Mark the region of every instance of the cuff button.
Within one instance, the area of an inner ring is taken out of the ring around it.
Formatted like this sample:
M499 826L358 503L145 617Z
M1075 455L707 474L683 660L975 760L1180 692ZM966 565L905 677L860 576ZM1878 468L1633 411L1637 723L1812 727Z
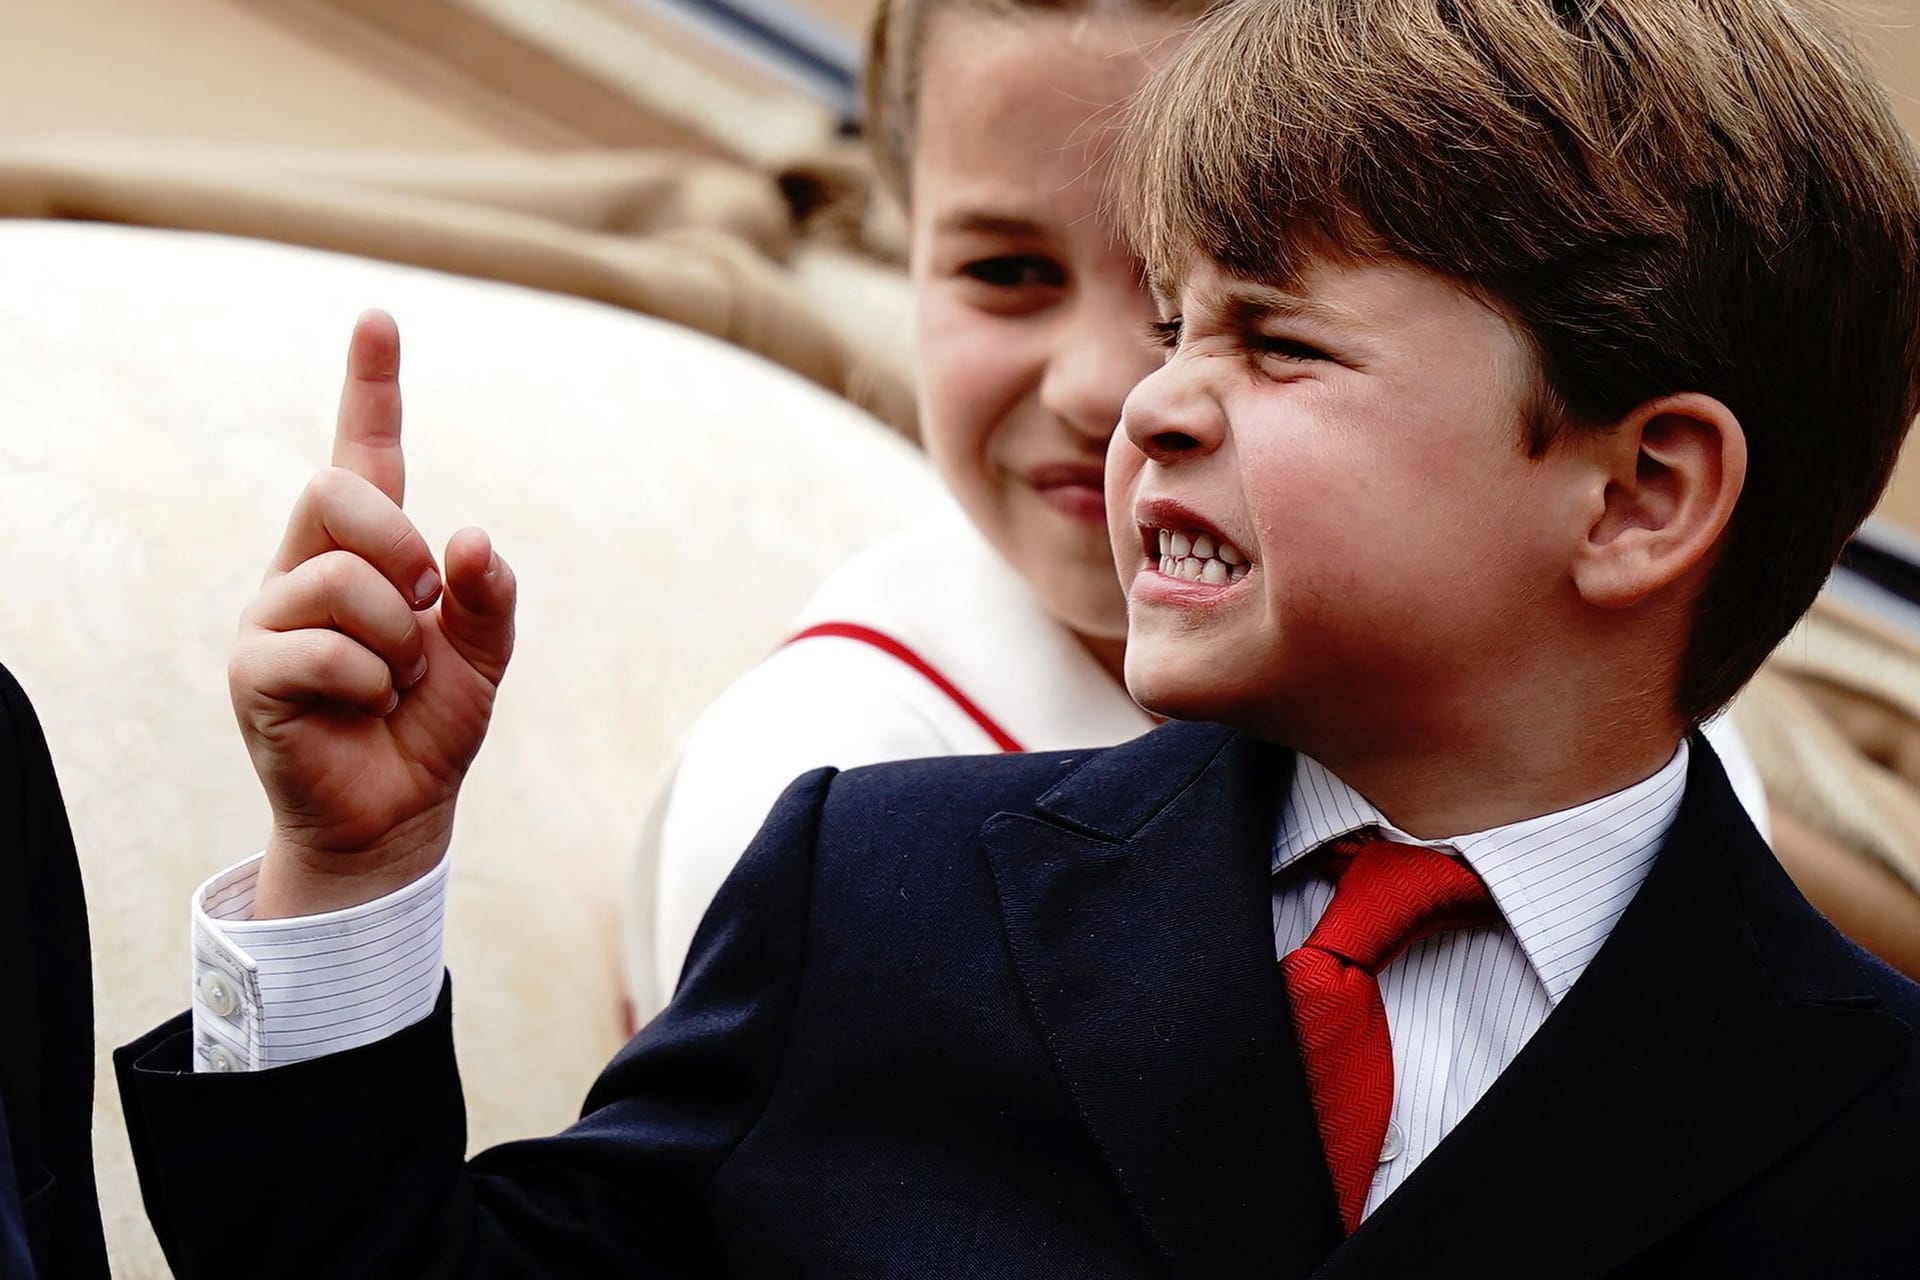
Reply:
M222 974L210 972L202 977L199 984L202 1001L209 1010L217 1016L224 1018L230 1017L237 1008L238 1002L233 986Z

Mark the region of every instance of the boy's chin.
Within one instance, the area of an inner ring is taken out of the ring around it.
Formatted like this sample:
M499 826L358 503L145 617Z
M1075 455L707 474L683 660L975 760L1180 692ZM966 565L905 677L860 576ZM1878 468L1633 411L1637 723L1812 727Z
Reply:
M1248 722L1255 691L1244 687L1243 682L1224 678L1219 672L1197 668L1195 664L1139 651L1130 645L1126 659L1125 678L1129 694L1148 712L1170 719L1192 721L1213 721L1237 726Z

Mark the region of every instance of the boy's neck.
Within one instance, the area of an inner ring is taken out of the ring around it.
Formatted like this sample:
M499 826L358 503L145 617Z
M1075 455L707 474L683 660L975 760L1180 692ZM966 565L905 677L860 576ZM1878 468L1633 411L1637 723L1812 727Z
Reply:
M1406 735L1382 751L1380 738L1350 751L1335 742L1304 750L1377 807L1396 828L1419 839L1438 840L1487 830L1568 809L1626 789L1652 776L1670 761L1687 728L1678 717L1645 718L1637 722L1612 717L1593 718L1570 712L1537 727L1508 726L1494 734Z

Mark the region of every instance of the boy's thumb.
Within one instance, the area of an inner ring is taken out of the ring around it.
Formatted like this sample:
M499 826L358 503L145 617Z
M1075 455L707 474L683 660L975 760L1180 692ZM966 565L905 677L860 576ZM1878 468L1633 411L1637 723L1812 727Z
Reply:
M459 530L450 541L445 559L446 579L441 605L441 629L452 645L477 672L496 686L502 680L513 650L517 586L512 570L493 548L487 535L477 528Z

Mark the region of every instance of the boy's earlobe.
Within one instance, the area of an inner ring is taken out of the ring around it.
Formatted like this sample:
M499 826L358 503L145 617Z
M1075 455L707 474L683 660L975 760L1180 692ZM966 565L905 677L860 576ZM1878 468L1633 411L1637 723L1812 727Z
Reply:
M1636 606L1710 565L1744 484L1747 457L1744 433L1733 413L1717 399L1696 393L1680 393L1643 404L1593 444L1605 474L1599 513L1587 526L1574 556L1573 582L1584 600L1598 608L1621 609Z

